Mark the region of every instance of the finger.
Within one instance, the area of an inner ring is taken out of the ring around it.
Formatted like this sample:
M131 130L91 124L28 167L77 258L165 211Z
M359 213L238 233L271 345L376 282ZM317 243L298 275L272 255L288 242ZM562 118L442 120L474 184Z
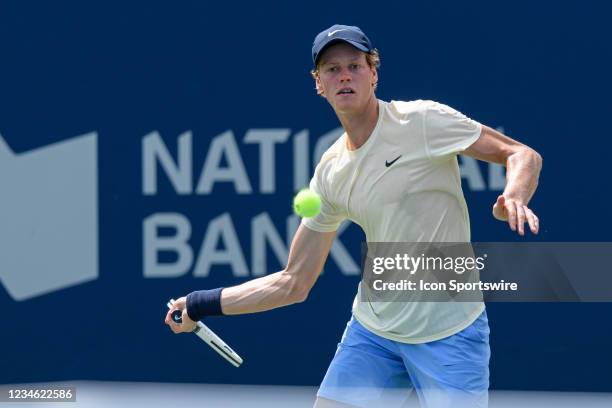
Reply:
M517 223L518 231L519 235L524 236L524 225L526 221L526 216L525 211L522 205L518 205L516 206L517 210Z
M512 231L516 231L517 221L517 213L516 204L512 201L507 201L509 202L505 202L505 207L507 214L508 222L510 227Z
M500 206L500 208L503 208L505 204L505 199L503 195L499 195L501 196L498 196L496 201L496 205Z
M524 207L530 229L533 234L538 234L539 230L539 221L538 217L534 214L532 210L527 207Z
M495 218L499 220L506 221L507 219L506 212L504 206L505 201L504 197L500 195L500 196L497 197L496 201L493 206L493 214Z

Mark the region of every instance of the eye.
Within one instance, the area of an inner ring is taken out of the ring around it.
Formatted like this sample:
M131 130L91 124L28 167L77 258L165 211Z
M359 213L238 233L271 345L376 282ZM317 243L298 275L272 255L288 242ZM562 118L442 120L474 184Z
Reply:
M338 71L338 67L337 66L333 66L329 68L327 68L329 69L326 71L331 72L333 73Z

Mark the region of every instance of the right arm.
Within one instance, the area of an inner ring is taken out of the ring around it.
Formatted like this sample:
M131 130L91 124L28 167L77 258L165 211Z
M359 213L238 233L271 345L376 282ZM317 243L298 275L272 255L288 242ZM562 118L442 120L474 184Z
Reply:
M312 230L300 224L292 242L287 265L284 270L259 278L252 280L240 285L224 289L221 296L222 311L225 315L244 314L264 311L304 301L312 288L321 272L336 234L332 232L323 233Z
M221 294L221 307L224 315L244 314L264 311L304 301L312 288L321 272L337 232L317 232L300 224L291 244L287 265L284 270L231 287L224 288ZM192 330L195 325L189 318L186 312L183 313L183 324L179 325L173 323L170 316L172 309L166 315L166 322L175 333ZM176 301L174 309L186 309L186 298L182 297Z

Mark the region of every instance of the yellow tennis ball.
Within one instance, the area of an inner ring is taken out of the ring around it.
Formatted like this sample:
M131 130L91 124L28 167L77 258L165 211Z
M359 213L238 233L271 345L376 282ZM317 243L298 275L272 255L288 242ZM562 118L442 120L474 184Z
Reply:
M303 189L294 197L293 204L294 212L301 217L308 218L316 216L320 212L321 202L319 195L312 191L308 189Z

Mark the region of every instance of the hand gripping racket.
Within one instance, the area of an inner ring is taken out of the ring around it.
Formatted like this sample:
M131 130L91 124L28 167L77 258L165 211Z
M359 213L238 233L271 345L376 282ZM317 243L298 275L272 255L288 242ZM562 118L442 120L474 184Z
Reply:
M209 328L205 324L198 320L196 327L193 332L230 363L236 367L239 367L244 360L235 352L220 338ZM182 310L175 310L171 315L173 321L177 323L182 323ZM169 309L172 309L175 300L171 298L167 305Z

